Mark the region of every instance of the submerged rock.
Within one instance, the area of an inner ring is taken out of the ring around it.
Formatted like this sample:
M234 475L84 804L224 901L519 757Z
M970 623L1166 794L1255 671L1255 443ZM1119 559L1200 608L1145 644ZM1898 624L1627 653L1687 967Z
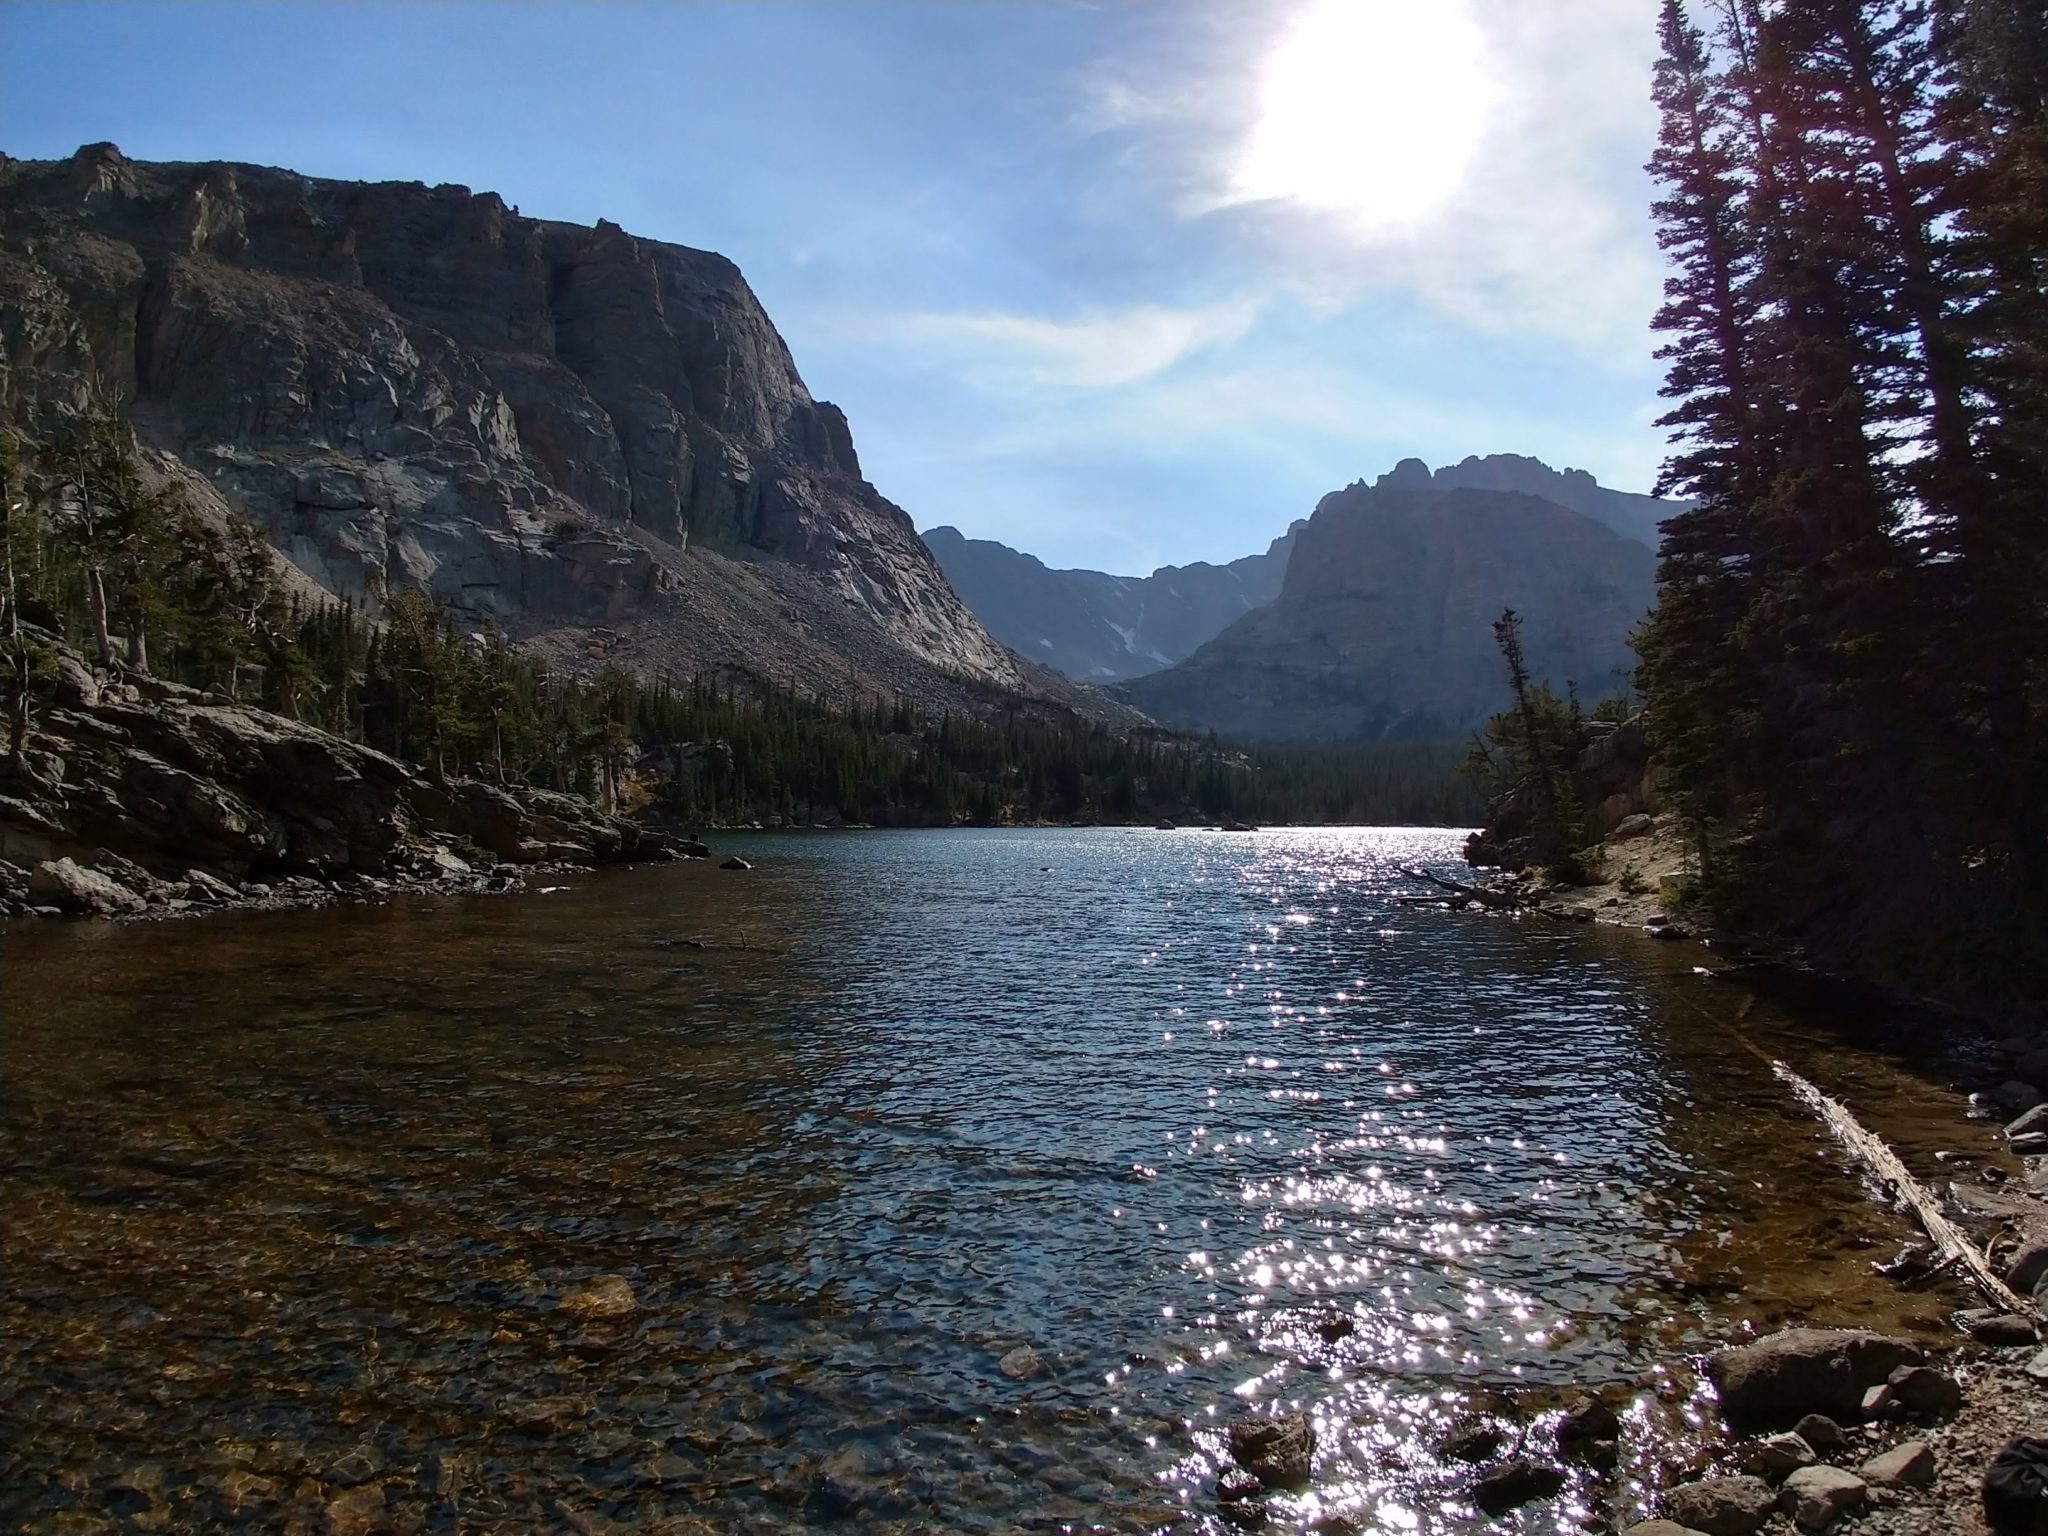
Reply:
M1438 1454L1444 1458L1471 1463L1483 1462L1497 1455L1507 1442L1508 1436L1497 1426L1480 1419L1467 1419L1454 1426L1438 1447Z
M1562 1468L1518 1457L1491 1468L1481 1476L1474 1490L1475 1501L1484 1513L1499 1516L1536 1501L1555 1497L1565 1486L1568 1477Z
M1298 1413L1276 1418L1239 1420L1229 1430L1229 1448L1235 1462L1268 1489L1295 1490L1308 1486L1317 1436L1307 1415Z
M564 1294L559 1303L561 1310L584 1321L615 1319L633 1313L638 1307L638 1300L629 1281L621 1275L604 1275L587 1284Z

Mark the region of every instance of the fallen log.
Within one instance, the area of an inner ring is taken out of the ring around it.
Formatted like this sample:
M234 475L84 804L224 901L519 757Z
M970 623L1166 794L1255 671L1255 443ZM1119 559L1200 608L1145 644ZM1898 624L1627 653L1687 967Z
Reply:
M1862 1126L1841 1103L1831 1098L1781 1062L1772 1061L1772 1070L1829 1128L1854 1156L1911 1208L1945 1258L1934 1275L1954 1264L1966 1269L1981 1290L2000 1307L2025 1318L2037 1315L2034 1303L2018 1295L1995 1274L1967 1236L1946 1217L1934 1196L1910 1173L1887 1143Z
M1404 874L1496 911L1513 911L1525 909L1528 904L1522 898L1497 891L1452 880L1416 868L1405 868Z

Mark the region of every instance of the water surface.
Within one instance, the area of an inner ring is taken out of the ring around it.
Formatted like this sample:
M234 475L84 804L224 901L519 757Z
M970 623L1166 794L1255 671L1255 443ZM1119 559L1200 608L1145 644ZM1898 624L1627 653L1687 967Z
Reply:
M1565 1496L1494 1527L1547 1534L1631 1509L1656 1462L1694 1451L1686 1353L1788 1320L1934 1330L1953 1294L1900 1292L1868 1269L1909 1233L1879 1208L1750 1047L1790 1059L1927 1166L1940 1146L1987 1152L1934 1062L1862 1051L1696 971L1701 953L1620 934L1398 906L1402 865L1455 859L1449 832L1156 833L1035 831L764 836L742 845L757 869L656 868L567 880L546 894L127 926L17 927L0 935L0 1528L743 1532L758 1529L1213 1531L1221 1430L1240 1414L1303 1408L1321 1430L1315 1488L1273 1505L1273 1527L1438 1533L1475 1527L1469 1471L1430 1449L1461 1413L1497 1409L1546 1449L1544 1412L1586 1386L1632 1401L1615 1479L1577 1471ZM638 1308L617 1319L579 1315L575 1296L610 1275L630 1282Z

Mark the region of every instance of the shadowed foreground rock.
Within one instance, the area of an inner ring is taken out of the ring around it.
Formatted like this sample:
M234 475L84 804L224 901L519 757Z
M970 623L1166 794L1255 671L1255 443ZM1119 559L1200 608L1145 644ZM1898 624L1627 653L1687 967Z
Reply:
M1851 1419L1860 1417L1865 1393L1886 1383L1894 1371L1923 1363L1924 1353L1914 1342L1851 1330L1790 1329L1744 1346L1721 1351L1709 1359L1708 1372L1719 1390L1724 1416L1738 1429L1789 1427L1810 1412Z
M56 702L38 714L23 773L0 768L0 912L114 916L220 906L248 898L312 899L335 890L374 895L396 884L485 887L493 882L487 866L640 862L681 857L680 845L569 795L458 779L437 783L400 761L296 721L143 675L105 679L64 651Z

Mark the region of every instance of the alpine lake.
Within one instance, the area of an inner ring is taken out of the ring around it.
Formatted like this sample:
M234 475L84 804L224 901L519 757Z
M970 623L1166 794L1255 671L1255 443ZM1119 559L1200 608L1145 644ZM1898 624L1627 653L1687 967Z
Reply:
M1303 1410L1318 1432L1312 1485L1265 1501L1270 1531L1562 1533L1637 1512L1658 1471L1709 1455L1719 1430L1687 1363L1712 1346L1795 1321L1937 1335L1960 1292L1899 1287L1871 1270L1910 1236L1768 1066L1778 1057L1842 1100L1924 1172L1942 1148L1990 1159L1991 1130L1963 1124L1955 1061L1907 1027L1798 1014L1713 974L1708 951L1626 932L1404 906L1404 866L1455 863L1463 835L1440 830L769 833L717 840L756 867L664 866L538 881L528 894L135 924L13 925L0 938L0 1525L27 1531L535 1532L1224 1532L1215 1491L1233 1421ZM1472 1468L1438 1451L1452 1425L1482 1414L1544 1451L1561 1407L1596 1390L1623 1411L1616 1467L1571 1466L1565 1492L1489 1524L1471 1504Z

